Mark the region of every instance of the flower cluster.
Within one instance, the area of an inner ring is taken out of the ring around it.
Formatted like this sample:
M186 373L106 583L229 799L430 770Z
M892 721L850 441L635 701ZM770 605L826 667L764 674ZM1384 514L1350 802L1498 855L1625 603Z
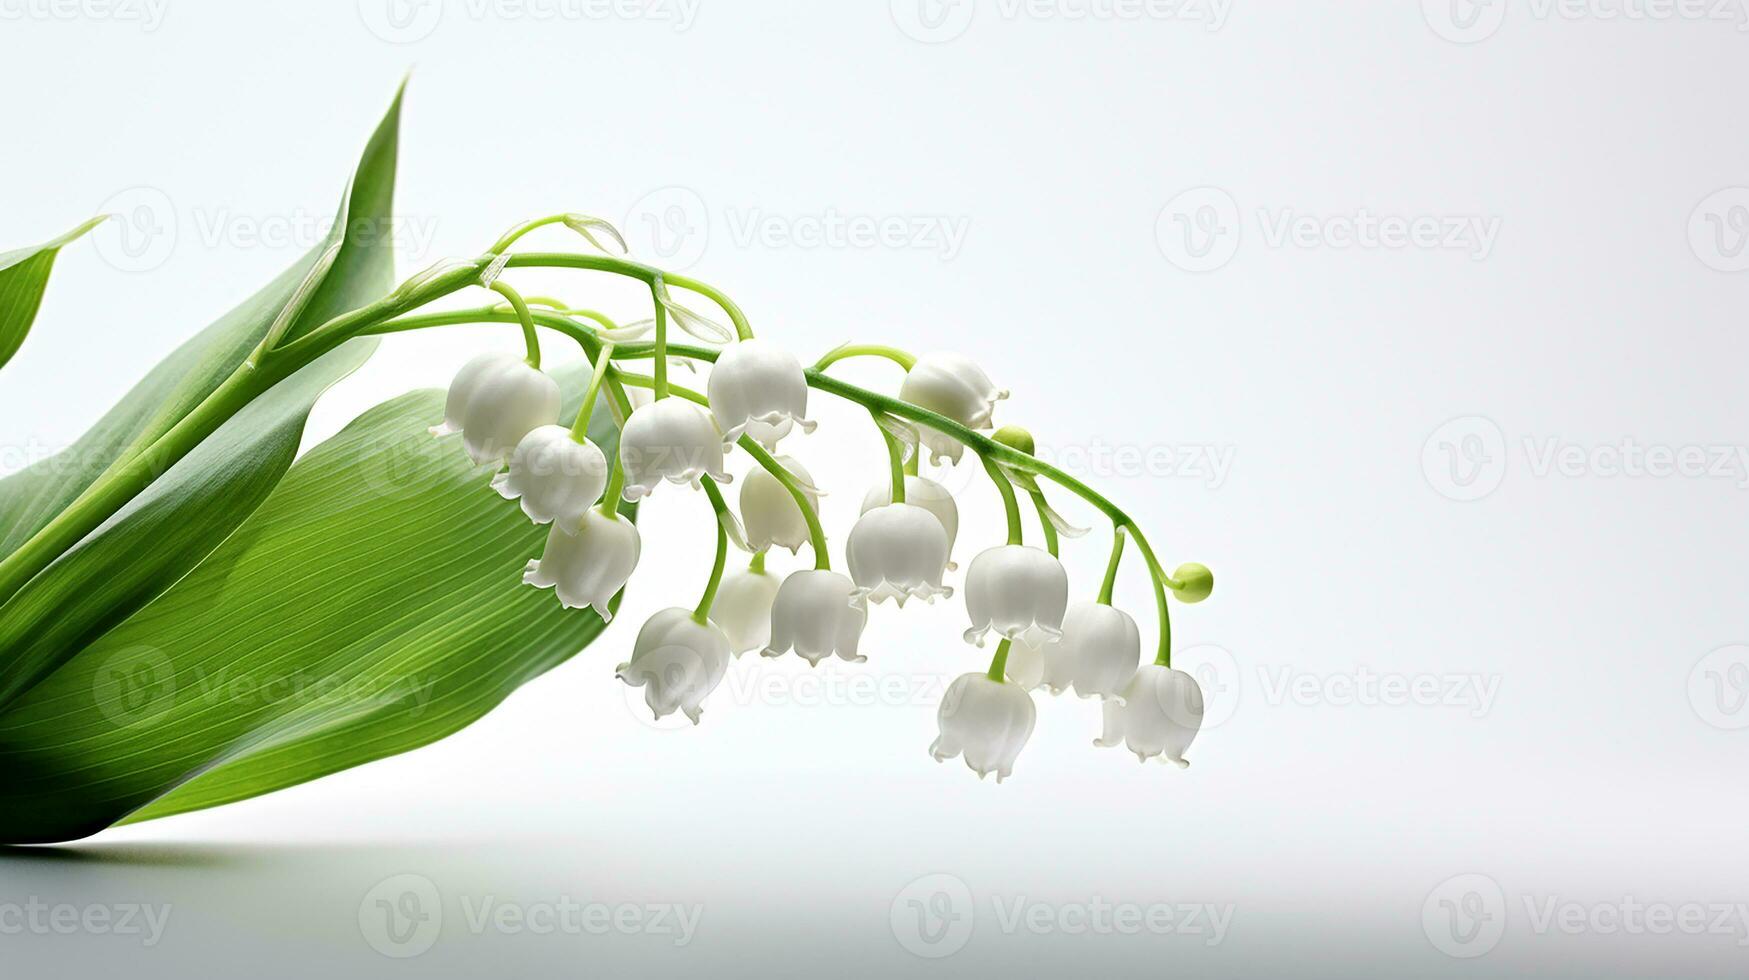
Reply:
M657 719L679 710L695 723L735 657L752 650L773 658L792 653L813 665L832 656L857 664L867 660L863 638L871 605L948 598L960 512L951 492L916 473L920 453L956 466L970 447L988 471L1006 507L1010 539L972 556L959 585L968 619L964 640L981 648L993 634L998 642L989 670L966 673L951 682L938 712L939 735L928 750L937 761L959 756L978 774L1006 778L1035 726L1034 689L1074 693L1103 703L1103 732L1095 742L1181 766L1203 716L1202 693L1193 677L1169 666L1166 595L1193 602L1208 596L1213 578L1198 564L1165 575L1132 521L1097 495L1036 459L1022 429L991 433L996 403L1007 397L972 360L955 353L913 356L890 348L841 347L807 371L792 354L737 327L738 339L719 348L668 345L663 326L670 320L701 337L703 318L673 302L658 282L654 344L623 343L627 331L584 334L596 370L575 424L561 426L559 386L539 370L538 346L526 360L493 354L470 361L454 378L437 434L457 432L474 463L498 469L491 485L537 524L550 524L545 551L525 569L525 583L553 590L564 607L591 607L604 618L639 561L640 533L620 512L621 501L638 501L668 483L704 489L718 515L718 560L698 606L664 608L644 623L616 677L638 688ZM868 491L843 547L848 574L832 569L817 507L820 492L799 460L775 453L786 438L814 430L807 399L831 362L858 354L884 355L907 368L896 398L833 383L830 388L868 407L888 444L890 477ZM1039 477L1061 483L1113 516L1112 558L1097 601L1070 601L1070 577L1056 554L1058 538L1078 535L1047 504ZM1160 656L1144 664L1136 620L1111 604L1112 587L1126 536L1142 547L1162 615ZM611 461L587 436L587 419L599 393L616 409L620 437ZM706 395L668 384L665 368L674 357L711 363ZM796 554L809 545L815 566L780 576L765 570L765 554L775 546ZM1036 504L1048 547L1022 544L1017 487ZM740 483L738 516L717 487L732 482L726 464L737 447L753 461ZM729 541L753 553L751 565L724 573ZM647 357L655 367L652 376L629 374L624 364ZM654 398L633 404L627 386L652 389ZM528 336L534 336L527 309L516 299Z

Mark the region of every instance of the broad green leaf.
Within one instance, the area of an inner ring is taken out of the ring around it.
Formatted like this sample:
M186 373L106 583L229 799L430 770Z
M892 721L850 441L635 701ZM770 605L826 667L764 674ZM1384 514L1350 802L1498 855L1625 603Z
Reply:
M55 258L62 247L82 236L105 219L99 217L91 219L69 232L43 244L0 254L0 366L4 366L14 355L22 344L38 312Z
M552 593L521 584L523 565L542 551L547 533L489 487L490 469L472 466L456 440L431 438L425 429L442 418L442 392L426 389L377 406L297 461L260 507L198 568L0 713L0 841L58 841L87 835L123 819L147 819L252 797L435 741L478 719L517 687L580 651L605 624L592 610L563 610ZM591 436L609 455L617 449L610 411L596 410ZM560 371L568 415L577 405L586 379L581 371Z
M275 387L166 472L147 491L32 580L0 610L0 706L25 691L190 570L257 508L294 458L308 412L322 391L361 364L375 347L374 339L345 344ZM328 241L162 362L72 447L0 482L0 555L13 551L87 488L104 470L169 429L207 396L253 349L320 256L335 241L343 242L336 260L294 330L372 301L392 288L392 246L386 235L347 235L362 222L386 223L393 188L400 101L398 95L362 155Z

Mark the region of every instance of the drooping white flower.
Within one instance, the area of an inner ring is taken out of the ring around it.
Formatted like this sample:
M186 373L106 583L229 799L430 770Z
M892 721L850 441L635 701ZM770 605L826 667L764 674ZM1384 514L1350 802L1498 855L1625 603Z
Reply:
M708 394L713 414L726 444L734 442L745 432L770 450L797 425L805 432L812 432L817 424L805 418L808 388L801 364L791 353L764 340L742 340L722 350L709 376Z
M770 642L762 654L767 657L778 657L792 649L812 666L834 654L846 661L860 663L867 659L858 653L859 638L867 620L867 603L848 576L828 570L813 569L794 572L785 579L772 609Z
M440 434L461 430L465 449L476 464L502 463L529 431L556 421L560 406L560 391L555 380L518 358L496 353L475 358L465 365L453 381L446 401L445 422L431 431Z
M941 584L947 562L949 539L940 521L927 509L908 503L882 505L864 513L853 527L846 542L847 562L858 592L876 603L892 597L901 608L908 598L917 597L932 603L937 596L952 596L952 589Z
M1060 636L1067 603L1068 582L1066 572L1060 562L1044 550L1022 545L1004 545L986 549L972 560L965 579L966 605L972 626L965 633L966 640L982 647L985 634L992 631L1008 639L1041 645Z
M908 373L900 388L901 399L949 418L975 430L992 429L992 414L996 402L1008 397L1008 391L997 388L978 365L965 356L950 352L936 352L921 355ZM958 462L964 448L959 441L925 426L922 430L922 443L930 450L932 462Z
M730 658L729 641L722 629L713 623L696 621L693 610L679 607L671 607L657 612L642 627L636 639L631 660L618 666L616 676L630 686L645 688L645 702L658 720L677 710L682 712L696 725L700 719L703 699L722 681Z
M1064 615L1061 638L1043 647L1044 670L1042 681L1055 695L1071 685L1082 698L1112 699L1120 697L1120 690L1135 674L1140 658L1140 634L1134 619L1126 613L1109 605L1083 600L1071 604Z
M745 477L739 497L739 507L749 548L757 552L775 545L789 549L793 554L810 539L807 522L794 498L778 479L762 466L755 465ZM788 456L778 456L775 460L797 480L805 498L817 514L820 492L815 488L810 474L799 462Z
M957 505L951 493L939 483L924 477L907 475L905 479L905 502L922 508L934 515L946 531L950 555L957 535L958 523ZM870 489L865 496L860 512L865 514L876 508L891 503L891 480L883 480ZM958 567L950 558L945 567L950 571Z
M962 754L967 765L982 778L993 770L999 783L1010 774L1015 760L1032 732L1036 718L1036 709L1029 695L1017 685L993 680L983 673L967 673L955 679L947 690L938 711L939 735L930 748L931 754L938 762Z
M579 527L573 532L556 523L549 533L545 549L540 559L530 561L525 570L523 582L541 588L552 587L565 608L593 607L606 621L612 618L609 602L624 586L638 563L641 541L635 525L618 514L610 516L593 507L583 515Z
M1046 656L1045 649L1051 644L1037 645L1024 639L1011 642L1006 662L1005 675L1009 681L1028 691L1045 687ZM1060 687L1051 693L1060 693Z
M619 453L625 475L624 496L627 500L636 500L652 492L662 480L697 486L700 475L708 475L721 484L731 480L724 470L722 441L712 418L694 403L672 397L657 400L634 410L622 430Z
M578 442L566 426L546 425L532 430L519 442L511 456L508 470L495 476L491 484L505 499L518 500L524 513L537 524L555 523L567 530L575 531L587 510L601 498L608 478L608 466L600 449L588 440Z
M1094 743L1102 747L1113 747L1124 744L1143 762L1156 756L1183 769L1190 764L1182 757L1198 733L1204 714L1204 699L1199 685L1190 673L1150 663L1142 665L1121 690L1121 700L1107 700L1103 706L1104 732Z
M763 571L742 568L726 575L714 600L710 616L724 631L729 640L731 649L737 656L749 650L759 650L769 644L773 604L782 582L779 576Z

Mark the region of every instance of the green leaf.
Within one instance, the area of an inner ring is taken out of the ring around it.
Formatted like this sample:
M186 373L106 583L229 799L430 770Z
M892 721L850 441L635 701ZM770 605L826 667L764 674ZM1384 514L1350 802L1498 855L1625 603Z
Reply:
M89 220L71 231L43 244L0 254L0 366L4 366L16 353L30 330L40 306L55 258L62 247L79 238L103 221L104 216Z
M455 439L433 439L425 429L442 418L443 393L426 389L377 406L297 461L259 509L198 568L0 713L0 841L34 842L80 838L121 820L146 820L256 796L434 741L472 723L519 686L583 649L604 627L595 612L563 609L550 592L521 584L524 563L541 553L547 532L489 488L490 469L472 466ZM593 415L591 437L610 455L617 450L611 414L603 405ZM559 372L569 414L578 403L587 377L575 370Z
M158 478L149 489L33 579L0 609L0 707L24 692L188 572L257 508L293 461L310 407L327 387L361 365L375 347L375 340L352 341L311 364L231 419L201 445ZM70 448L0 482L0 555L15 551L109 468L166 432L216 388L249 355L320 257L336 241L343 242L337 257L294 329L372 302L392 288L392 247L387 235L346 235L361 222L387 223L392 195L400 105L399 93L360 158L329 239L259 292L171 354Z

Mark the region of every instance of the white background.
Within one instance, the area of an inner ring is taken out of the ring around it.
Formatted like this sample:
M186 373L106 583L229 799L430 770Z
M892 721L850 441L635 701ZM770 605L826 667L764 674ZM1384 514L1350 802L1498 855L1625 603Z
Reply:
M72 848L0 855L0 904L169 905L159 942L95 931L0 931L0 955L37 977L119 967L154 975L640 974L1358 974L1507 973L1741 975L1749 918L1658 936L1620 908L1749 902L1742 761L1749 733L1744 448L1749 142L1741 106L1749 75L1741 6L1469 4L867 2L381 3L0 0L4 248L49 237L102 209L128 216L64 252L36 330L0 380L0 442L8 471L70 442L153 362L305 250L402 72L411 66L398 195L405 272L446 254L475 254L518 218L575 208L622 222L640 254L723 285L766 335L811 356L849 338L972 352L1014 396L1000 412L1142 520L1168 563L1205 561L1219 578L1211 601L1174 609L1180 666L1201 672L1211 715L1183 773L1095 747L1096 707L1041 695L1039 727L1004 786L927 757L941 683L984 662L960 640L962 606L876 611L864 642L869 664L819 668L741 661L694 729L651 728L610 675L645 615L696 598L711 550L703 497L664 490L644 514L645 558L618 625L601 641L445 743L245 804L117 831ZM394 341L317 407L312 441L392 393L443 383L468 354L515 337L485 328ZM829 492L825 516L840 538L883 461L866 415L816 398L824 432L788 444ZM538 935L469 921L486 900L526 911L563 901L682 905L702 915L687 945L654 931ZM1214 907L1228 925L1196 934L1045 932L1096 905ZM964 467L960 559L1000 538L1000 509L985 479ZM529 274L518 283L635 317L637 295L596 278ZM375 899L408 894L442 919L403 944L385 936ZM809 234L834 218L893 221L924 236L876 244ZM1093 592L1108 538L1102 526L1066 553L1077 590ZM1152 601L1132 565L1118 596L1150 633ZM1378 218L1438 231L1417 243L1364 237ZM872 387L896 386L894 367L873 361L844 371ZM1660 471L1690 446L1725 473Z

